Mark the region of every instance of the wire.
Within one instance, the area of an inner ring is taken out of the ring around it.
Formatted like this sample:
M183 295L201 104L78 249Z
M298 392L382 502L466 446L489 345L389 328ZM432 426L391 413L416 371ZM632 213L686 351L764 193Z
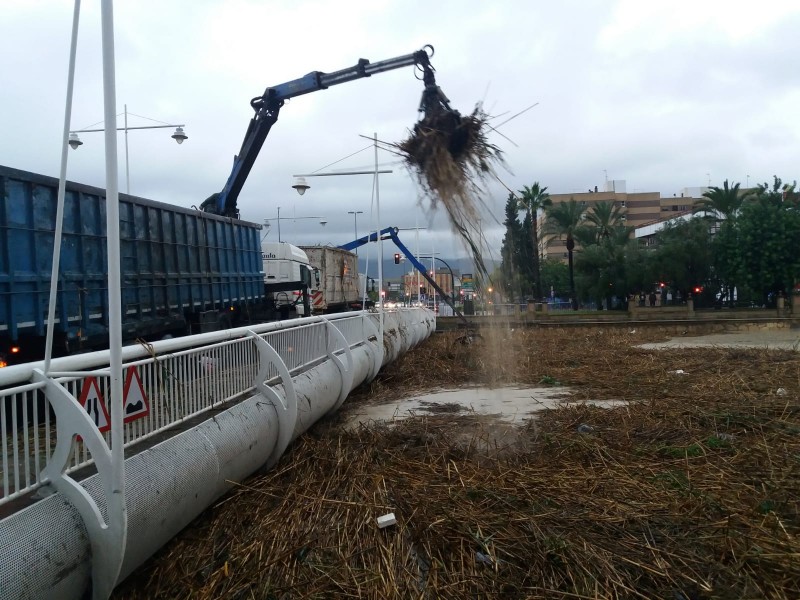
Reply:
M128 115L133 116L151 121L165 125L172 125L166 122L154 119L134 113L128 111ZM83 127L77 131L88 129L97 125L104 123L104 119L94 123ZM124 116L125 112L121 112L114 116L119 117Z
M159 123L166 125L170 125L172 124L166 122L154 119L144 116L133 113L129 111L128 114L130 116L135 116L144 119Z
M373 145L369 145L355 152L335 161L316 170L311 173L316 173L331 166L343 161L353 156L371 148Z

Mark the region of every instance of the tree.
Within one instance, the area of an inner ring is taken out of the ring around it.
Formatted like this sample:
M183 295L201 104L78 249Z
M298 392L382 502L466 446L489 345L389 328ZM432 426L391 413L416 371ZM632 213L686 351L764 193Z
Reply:
M570 292L574 310L578 308L574 279L573 253L575 245L574 237L577 230L583 226L583 217L585 210L585 206L578 204L572 197L570 201L557 204L548 208L546 214L545 233L561 238L566 238L566 246L568 254L568 264L570 280Z
M594 204L586 215L586 219L593 227L591 228L596 237L596 244L605 239L609 239L612 235L617 234L620 227L624 228L627 236L632 228L627 228L623 225L625 219L620 207L613 202L609 201L602 201Z
M541 277L543 290L547 296L552 288L555 295L560 297L569 293L569 274L567 265L562 262L558 259L553 257L547 257L541 263Z
M543 296L542 291L539 252L538 227L538 211L545 209L552 205L549 195L546 191L548 187L541 187L538 181L531 186L524 186L519 192L518 206L520 210L525 210L530 221L531 248L532 248L531 256L533 268L534 285L534 289L537 300L541 300Z
M739 241L740 229L737 221L723 221L719 226L717 231L713 238L711 243L713 271L721 292L720 302L726 300L732 308L736 296L735 292L737 288L736 283L739 279L739 275L741 271L741 250ZM739 290L739 299L741 299L741 290Z
M629 229L623 226L617 226L610 231L607 237L601 238L598 243L591 242L587 244L581 242L582 248L575 261L579 297L596 300L598 308L602 308L604 299L608 308L612 308L614 296L619 300L620 309L628 307L625 301L629 293L641 291L650 285L644 282L652 281L649 271L645 253L640 248L638 242L629 239ZM586 234L582 233L585 229L579 228L576 232L576 239L580 242L580 238ZM595 235L596 227L589 227L590 232Z
M711 187L709 191L705 192L702 199L698 200L693 209L694 214L701 212L714 221L729 220L735 219L738 215L746 198L739 192L740 184L738 183L730 187L727 179L723 183L723 188L715 187Z
M502 284L507 293L521 297L525 294L526 283L521 269L520 242L522 235L522 227L518 218L518 200L513 194L509 194L505 207L505 219L504 223L506 231L501 248L501 260Z
M697 286L705 287L711 280L712 272L712 253L708 222L702 218L676 223L668 223L657 235L657 245L652 257L655 278L668 282L676 290L680 291L684 298Z
M776 178L776 186L772 191L765 189L756 195L753 202L744 207L737 222L738 230L738 249L740 258L738 280L744 283L754 295L759 296L762 302L771 304L777 292L787 292L800 278L800 256L797 251L800 246L800 214L793 201L786 201L786 195L780 187L780 180Z

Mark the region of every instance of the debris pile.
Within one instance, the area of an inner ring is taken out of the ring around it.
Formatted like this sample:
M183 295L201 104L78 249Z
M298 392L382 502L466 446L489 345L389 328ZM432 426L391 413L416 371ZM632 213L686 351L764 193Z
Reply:
M343 431L335 421L320 424L299 440L273 471L240 484L116 591L114 598L266 598L349 597L374 598L795 598L800 582L800 356L794 352L713 348L654 351L632 348L628 334L561 329L508 331L496 344L461 346L452 335L437 335L390 366L346 403L397 393L399 380L417 389L451 385L453 381L534 384L549 374L575 391L573 398L615 398L629 402L618 409L576 404L545 412L519 433L530 441L518 452L499 455L482 451L480 444L465 444L461 435L469 417L441 414ZM378 519L390 513L396 522L381 529ZM668 373L679 368L687 372L680 378Z
M495 167L503 162L500 149L488 141L489 118L479 103L470 115L462 116L459 112L440 106L428 111L423 119L416 124L408 137L395 146L421 187L425 196L429 199L431 210L436 210L440 204L444 206L454 232L460 236L474 255L479 272L486 273L482 257L480 233L477 226L482 217L482 184L495 173Z

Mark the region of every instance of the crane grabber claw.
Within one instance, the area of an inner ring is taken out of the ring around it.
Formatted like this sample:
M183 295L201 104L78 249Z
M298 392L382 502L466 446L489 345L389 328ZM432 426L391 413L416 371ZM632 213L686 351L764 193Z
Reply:
M434 56L434 48L430 45L426 45L417 53L420 57L417 64L422 71L422 79L424 84L424 88L418 111L423 114L425 118L430 117L444 112L454 114L460 117L459 113L451 108L449 100L436 82L435 77L435 70L429 60Z

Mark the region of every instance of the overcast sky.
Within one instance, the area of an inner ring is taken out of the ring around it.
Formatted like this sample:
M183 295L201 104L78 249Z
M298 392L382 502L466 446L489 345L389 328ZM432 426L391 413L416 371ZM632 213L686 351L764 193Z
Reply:
M503 149L509 169L498 174L512 190L539 181L555 194L583 191L608 179L626 179L628 191L657 191L669 196L685 187L722 184L723 180L763 182L775 174L789 180L796 178L800 143L800 88L796 65L800 50L800 3L796 0L590 1L393 1L141 0L115 3L117 108L167 123L185 123L189 139L180 147L169 138L170 130L133 131L129 136L131 191L137 195L189 208L223 187L253 111L248 102L267 88L315 71L335 71L355 64L360 57L375 61L409 53L432 43L438 82L456 109L469 113L480 100L498 124L538 101L539 105L501 127L491 140ZM412 68L403 68L294 99L284 106L239 197L242 219L259 222L278 216L324 216L329 223L323 229L315 219L281 221L282 239L298 243L343 243L353 238L353 211L359 210L358 233L365 233L373 207L371 176L317 178L302 199L290 188L293 174L318 170L370 145L361 135L399 142L415 121L422 87ZM57 0L0 0L0 124L0 165L58 176L73 2ZM380 153L379 162L395 172L380 179L381 225L430 228L420 233L423 249L451 256L458 251L444 219L420 207L412 179L390 154ZM85 128L103 119L99 0L83 0L72 129ZM68 179L104 187L103 135L88 133L80 150L69 153ZM507 191L497 182L487 187L485 200L501 222ZM372 168L374 157L370 148L326 170ZM120 188L124 191L124 137L120 135ZM500 242L501 227L484 225L490 239ZM153 123L130 116L129 126ZM413 231L402 236L413 246ZM278 239L274 227L267 239Z

